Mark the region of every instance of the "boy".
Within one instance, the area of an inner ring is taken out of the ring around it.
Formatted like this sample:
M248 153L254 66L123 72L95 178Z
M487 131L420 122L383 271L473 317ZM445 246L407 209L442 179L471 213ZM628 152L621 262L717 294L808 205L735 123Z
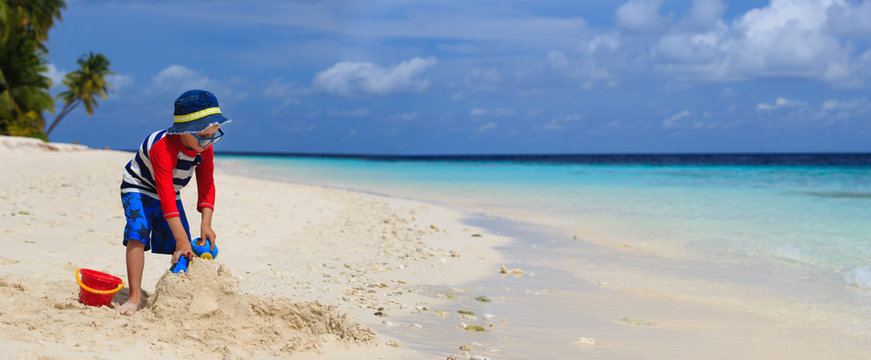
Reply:
M132 315L137 311L142 300L141 284L144 267L144 252L150 250L154 253L172 254L171 264L175 264L181 256L191 257L190 230L180 198L179 191L186 186L195 171L198 191L197 209L202 215L200 238L208 238L214 248L216 235L210 226L214 207L215 189L213 181L213 150L211 145L221 139L223 132L218 128L231 121L222 115L216 98L212 93L202 90L189 90L177 98L174 104L174 125L168 129L155 132L148 136L133 158L126 166L121 189L121 196L126 218L123 243L126 247L126 263L130 292L128 300L116 309L122 315Z

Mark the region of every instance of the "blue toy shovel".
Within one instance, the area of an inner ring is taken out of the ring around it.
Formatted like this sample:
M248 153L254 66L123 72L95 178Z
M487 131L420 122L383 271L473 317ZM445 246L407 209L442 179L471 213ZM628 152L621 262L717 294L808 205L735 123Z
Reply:
M211 244L209 240L205 239L205 245L197 245L201 238L196 238L191 243L192 251L195 256L205 259L214 260L218 254L218 248L216 245L213 251L211 249ZM174 273L186 272L190 262L190 258L183 256L179 258L177 263L170 268L170 271Z
M171 267L170 270L173 273L186 272L187 269L190 261L187 256L181 256L178 260L178 262Z

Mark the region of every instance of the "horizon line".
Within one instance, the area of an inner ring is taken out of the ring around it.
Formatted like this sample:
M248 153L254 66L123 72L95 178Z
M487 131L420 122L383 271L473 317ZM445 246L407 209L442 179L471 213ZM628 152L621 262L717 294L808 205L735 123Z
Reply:
M637 152L587 153L485 153L451 154L441 153L423 154L419 153L413 154L354 153L305 152L244 151L216 151L215 155L246 155L292 157L318 157L341 158L457 158L484 157L555 157L578 156L770 156L817 155L867 155L871 156L871 151L861 152L855 151L834 151L830 152L820 151L786 152L657 152L641 153Z

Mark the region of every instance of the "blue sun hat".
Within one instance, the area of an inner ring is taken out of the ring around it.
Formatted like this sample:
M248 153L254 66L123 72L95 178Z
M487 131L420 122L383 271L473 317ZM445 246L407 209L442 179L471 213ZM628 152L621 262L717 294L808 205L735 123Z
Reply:
M204 90L190 90L185 92L176 99L174 105L174 125L167 130L167 134L174 134L195 133L200 132L213 125L222 125L231 122L231 120L222 115L217 99L212 93Z

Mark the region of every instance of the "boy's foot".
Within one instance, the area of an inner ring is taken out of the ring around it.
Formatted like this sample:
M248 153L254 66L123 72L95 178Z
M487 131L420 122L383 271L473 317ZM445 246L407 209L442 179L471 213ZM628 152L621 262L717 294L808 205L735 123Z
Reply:
M131 316L139 309L140 300L131 298L123 304L116 307L116 311L122 315Z

